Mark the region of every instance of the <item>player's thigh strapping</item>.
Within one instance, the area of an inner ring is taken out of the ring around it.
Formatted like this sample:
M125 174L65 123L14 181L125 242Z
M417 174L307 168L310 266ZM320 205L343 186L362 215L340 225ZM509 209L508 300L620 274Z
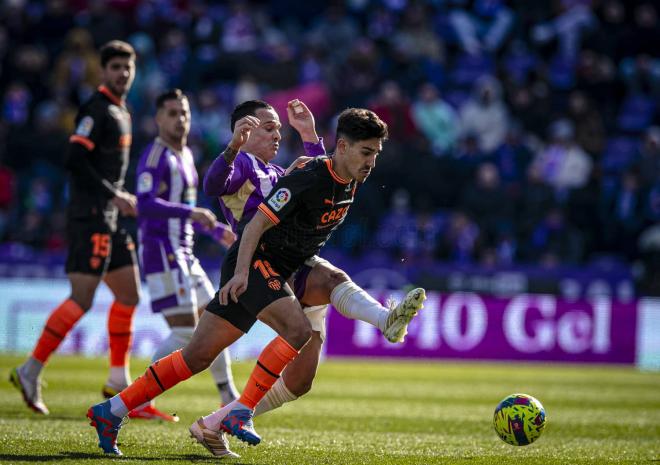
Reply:
M301 303L306 289L306 282L309 275L314 267L322 263L330 264L328 261L315 255L306 260L304 265L299 268L295 273L293 277L293 284L295 295ZM323 342L326 336L326 326L325 321L328 310L328 305L308 306L303 305L302 309L309 321L313 331L318 331Z

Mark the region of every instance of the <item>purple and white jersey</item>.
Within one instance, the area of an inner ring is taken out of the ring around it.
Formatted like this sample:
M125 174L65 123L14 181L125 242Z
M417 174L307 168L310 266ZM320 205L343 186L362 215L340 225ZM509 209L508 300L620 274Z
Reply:
M246 152L240 151L231 165L227 164L223 156L218 156L214 161L204 177L204 191L207 195L219 197L220 207L233 231L239 234L256 212L259 205L270 192L277 181L285 173L285 169L280 166L270 163L266 163L255 156ZM317 156L325 154L325 148L321 137L317 144L304 142L304 148L307 156Z
M162 256L164 251L165 256L192 257L194 227L189 217L196 204L198 177L191 151L187 146L178 151L169 146L161 138L156 138L144 151L140 159L137 170L137 189L139 240L142 248L143 265L145 273L163 270Z

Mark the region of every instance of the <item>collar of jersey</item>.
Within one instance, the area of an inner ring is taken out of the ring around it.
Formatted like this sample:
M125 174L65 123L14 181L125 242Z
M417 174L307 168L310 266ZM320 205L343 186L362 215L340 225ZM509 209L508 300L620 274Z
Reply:
M156 142L162 145L167 148L174 153L178 155L182 154L185 148L184 146L181 150L176 149L169 144L163 139L158 136L157 138L156 136Z
M341 184L348 184L351 182L348 180L346 180L339 176L333 169L333 165L332 160L331 158L326 158L325 163L330 174L334 180Z
M97 90L103 94L113 103L118 106L123 106L123 104L122 100L112 93L105 85L100 85Z

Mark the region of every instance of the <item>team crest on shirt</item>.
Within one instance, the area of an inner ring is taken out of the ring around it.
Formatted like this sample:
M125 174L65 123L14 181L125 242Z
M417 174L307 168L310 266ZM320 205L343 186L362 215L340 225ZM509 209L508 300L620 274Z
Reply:
M80 121L75 131L75 134L80 136L87 137L90 135L94 125L94 121L91 116L84 116Z
M289 189L285 188L280 188L275 193L268 201L268 205L272 207L276 211L280 211L290 200L292 195Z
M143 193L150 192L153 187L153 178L150 172L144 172L140 174L138 179L137 188L138 193Z

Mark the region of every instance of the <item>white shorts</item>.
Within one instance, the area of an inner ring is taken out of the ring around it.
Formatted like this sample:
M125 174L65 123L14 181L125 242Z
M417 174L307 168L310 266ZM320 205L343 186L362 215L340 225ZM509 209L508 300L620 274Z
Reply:
M150 296L152 311L167 314L186 313L190 312L195 313L200 306L204 306L213 298L215 291L213 286L205 272L196 258L183 258L177 258L175 267L166 267L164 272L146 274L146 279Z

